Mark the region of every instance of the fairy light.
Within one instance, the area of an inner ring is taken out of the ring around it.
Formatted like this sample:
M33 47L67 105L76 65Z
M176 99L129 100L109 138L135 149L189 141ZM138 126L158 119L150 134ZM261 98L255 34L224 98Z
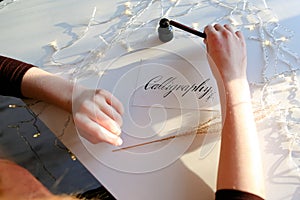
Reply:
M133 15L131 10L132 6L131 2L129 1L128 1L124 3L125 8L126 8L124 12L124 14L128 16L132 16Z
M244 27L251 31L255 30L255 25L245 25Z
M124 5L126 8L131 8L131 2L127 1L129 2L125 2Z
M249 27L250 32L251 31L255 30L255 25L253 25Z
M33 138L37 138L37 137L41 136L41 133L39 132L34 134L33 133Z
M68 152L72 160L75 161L77 160L77 158L70 150L66 151Z
M39 151L36 151L34 147L30 142L24 133L21 132L21 125L28 123L33 121L33 125L35 129L36 128L37 133L40 133L35 123L36 123L37 116L35 114L34 116L32 112L29 112L30 115L32 115L33 119L34 120L22 121L19 122L15 125L9 125L8 128L13 128L15 129L17 134L23 141L28 147L30 150L34 155L37 160L40 164L42 169L55 181L56 181L56 177L50 172L52 171L48 169L43 160L40 156L38 152ZM29 111L28 108L29 107L23 106L28 111Z
M229 19L232 25L235 26L239 26L240 24L238 21L231 17Z
M287 38L283 36L284 37L282 37L277 40L284 42L288 40Z
M277 17L273 17L268 21L271 22L279 22L279 19Z
M124 14L128 16L132 16L132 13L130 9L126 9L124 13Z
M130 52L134 50L131 46L128 46L127 48L127 52Z
M299 80L294 78L297 77L296 73L300 71L299 69L297 70L293 70L289 72L280 73L274 76L268 81L263 86L261 91L261 102L266 105L270 105L272 101L276 100L276 96L280 95L282 97L287 96L289 99L289 101L282 102L278 102L278 104L283 106L276 106L275 112L270 113L270 117L274 118L273 122L280 128L279 133L280 131L280 136L281 140L287 144L292 144L296 143L299 144L299 140L300 136L298 131L294 131L289 128L291 127L295 127L294 130L299 130L299 119L290 116L294 113L293 109L296 108L298 109L300 107L295 107L295 104L292 103L294 99L298 98L295 90L299 89ZM288 152L292 152L295 150L295 146L291 145L286 146L282 145L281 148L285 148ZM297 161L289 153L288 159L297 166L297 169L299 169L299 165L297 165ZM278 80L283 79L280 81Z
M192 22L192 27L197 30L199 29L199 23L194 22L193 24Z
M264 42L263 40L263 45L267 46L271 46L272 44L270 40L265 40Z
M57 51L59 49L58 46L57 41L55 40L51 42L48 44L48 45L53 48L53 49Z
M14 104L10 104L9 103L8 108L24 108L27 106L25 105L20 105Z

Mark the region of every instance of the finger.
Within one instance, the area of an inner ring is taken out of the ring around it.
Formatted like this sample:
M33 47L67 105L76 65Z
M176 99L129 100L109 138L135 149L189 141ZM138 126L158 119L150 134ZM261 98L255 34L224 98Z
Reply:
M215 30L220 31L224 30L224 27L219 24L215 24L214 26Z
M123 121L121 116L120 113L119 113L111 106L107 104L103 105L100 108L102 112L112 119L117 123L118 123L119 126L122 126Z
M235 32L232 27L228 24L226 24L224 25L225 29L226 29L232 33L233 34L235 34Z
M211 34L215 33L216 31L213 27L212 25L208 25L204 28L204 32L207 36L203 41L206 46L207 46L207 51L208 49L208 41L207 41Z
M96 90L96 95L103 95L105 98L107 103L115 108L117 112L120 112L118 113L122 114L124 113L124 109L122 103L114 96L109 92L105 90L98 90L97 92Z
M206 38L204 42L206 46L206 49L208 55L209 50L209 46L207 41Z
M203 40L203 42L207 47L207 39L205 37ZM205 31L204 30L204 32L205 32Z
M75 122L78 127L79 132L81 136L85 138L89 141L94 144L102 142L105 142L118 146L122 144L122 139L118 136L112 133L103 127L91 120L85 115L80 114L76 114L74 118Z
M208 35L213 32L215 32L215 30L213 26L211 25L207 25L204 29L204 34L205 32L207 36Z
M243 32L237 31L236 34L239 39L241 43L244 48L245 51L246 44L244 36L242 33Z
M107 103L107 101L105 97L98 95L94 99L97 106L98 104L99 109L108 116L119 124L119 126L121 126L123 122L122 123L122 118L120 112L117 111L114 107Z
M121 129L118 123L101 110L99 109L97 109L94 116L93 114L91 117L91 119L97 122L97 123L105 128L111 132L117 135L120 135L121 133Z
M244 37L241 31L236 31L235 33L239 39L244 40Z
M105 113L102 111L100 107L106 106L108 106L105 101L104 99L103 102L100 106L96 103L91 101L87 101L83 103L80 113L87 116L92 120L96 122L111 132L117 135L120 135L121 133L121 129L117 122L111 118Z

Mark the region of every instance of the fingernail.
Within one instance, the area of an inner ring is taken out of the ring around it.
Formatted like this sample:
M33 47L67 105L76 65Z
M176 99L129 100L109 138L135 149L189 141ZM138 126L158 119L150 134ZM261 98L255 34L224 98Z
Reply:
M116 145L118 146L122 145L123 141L120 137L117 139Z

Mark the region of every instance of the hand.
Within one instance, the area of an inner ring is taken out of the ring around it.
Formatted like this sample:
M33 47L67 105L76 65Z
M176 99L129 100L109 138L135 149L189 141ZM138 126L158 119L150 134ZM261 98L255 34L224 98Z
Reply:
M219 76L215 73L219 73L224 84L232 80L237 79L246 79L246 73L247 57L245 41L242 33L238 31L236 32L228 25L222 26L218 24L213 26L209 25L205 28L205 32L207 36L204 41L206 45L209 58L208 59L213 72L216 77Z
M110 93L104 90L91 90L78 85L74 85L73 83L55 75L38 68L31 68L25 74L22 81L22 94L26 97L41 100L57 106L73 114L75 124L81 136L88 140L92 143L107 142L114 145L121 145L122 141L120 137L121 131L120 127L122 124L122 120L121 115L123 112L122 104Z
M106 142L118 146L122 144L122 139L120 138L122 121L123 107L120 101L107 91L103 90L92 90L80 87L76 88L75 95L73 99L73 111L74 121L77 128L81 136L89 141L94 144L101 142Z

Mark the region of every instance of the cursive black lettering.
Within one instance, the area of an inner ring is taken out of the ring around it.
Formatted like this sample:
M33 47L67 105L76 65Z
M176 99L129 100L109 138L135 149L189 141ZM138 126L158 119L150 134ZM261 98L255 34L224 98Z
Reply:
M210 80L209 78L198 84L195 83L191 84L180 84L176 83L176 77L172 77L172 76L165 79L164 80L164 76L160 75L159 75L152 78L145 84L144 89L147 90L158 90L165 91L167 92L163 93L163 98L165 98L176 91L182 93L180 97L183 97L190 92L197 93L199 94L198 99L201 99L206 97L206 100L211 99L214 93L213 88L208 84Z
M144 88L145 90L152 89L153 89L153 85L151 85L149 86L150 83L153 82L155 83L159 81L164 77L160 75L157 76L151 79L145 84Z

